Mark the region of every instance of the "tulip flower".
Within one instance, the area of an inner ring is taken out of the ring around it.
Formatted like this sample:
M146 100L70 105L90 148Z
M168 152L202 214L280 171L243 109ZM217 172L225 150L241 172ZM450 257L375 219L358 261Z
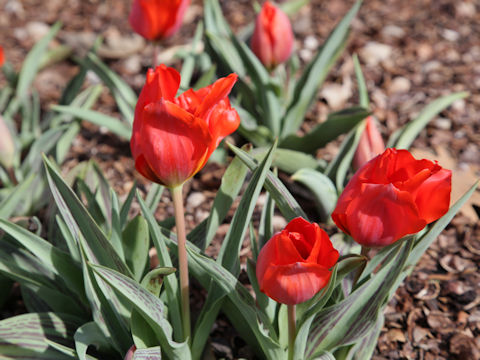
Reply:
M133 0L132 6L129 18L130 24L135 31L146 39L156 41L164 39L173 35L180 28L184 14L191 0Z
M397 150L390 147L382 154L374 158L357 171L345 188L338 200L337 205L331 217L340 229L354 238L356 242L366 247L381 247L389 245L406 235L418 232L428 224L436 220L446 213L449 208L451 189L451 171L444 169L436 163L426 159L417 160L406 150Z
M2 47L0 45L0 67L2 67L5 61L4 51Z
M134 354L136 350L136 346L134 345L132 345L127 352L124 358L124 360L132 360L134 358Z
M251 49L264 65L270 69L287 60L292 53L294 38L290 21L286 14L268 1L266 1L256 19L254 31L251 40Z
M376 156L384 152L385 148L385 144L372 116L368 116L366 120L365 128L360 138L360 140L354 156L353 163L353 167L356 171L365 164Z
M291 220L284 230L274 235L264 246L259 253L257 261L256 272L260 290L278 302L289 305L297 304L310 299L324 287L328 284L332 268L338 260L339 254L333 247L328 235L315 223L311 223L299 217Z
M150 69L147 74L147 80L140 94L135 110L131 147L132 154L135 160L135 167L145 177L152 181L172 188L181 185L203 168L212 153L224 137L232 133L238 128L240 121L238 114L230 105L228 96L237 79L237 74L232 74L220 79L213 84L197 91L190 89L175 99L180 83L180 74L174 69L161 65L154 70Z

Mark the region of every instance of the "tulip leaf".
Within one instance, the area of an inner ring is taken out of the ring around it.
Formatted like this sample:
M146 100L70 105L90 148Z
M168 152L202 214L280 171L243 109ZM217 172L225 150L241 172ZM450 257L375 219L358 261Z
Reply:
M342 192L345 185L345 180L361 136L365 127L365 121L358 124L355 128L350 131L343 141L336 157L328 165L324 172L331 180L335 182L336 187L339 194Z
M349 131L354 128L357 124L368 116L370 112L362 107L357 106L329 114L329 115L326 121L318 125L307 134L302 137L295 135L290 135L283 140L280 145L281 147L313 154L316 150L324 146L331 141L335 139L340 135Z
M258 310L255 305L255 301L246 288L226 269L213 260L206 257L198 253L187 247L189 255L189 261L196 267L197 271L200 271L211 277L212 281L219 285L227 295L236 309L236 315L243 317L245 324L258 342L264 354L267 359L276 359L280 360L285 358L285 353L278 343L273 340L272 336L275 332L266 315Z
M278 207L287 221L289 221L296 217L301 217L308 219L306 215L297 202L277 176L268 170L264 186L266 190L271 194ZM258 167L258 163L247 153L231 144L227 144L230 148L245 164L252 171Z
M313 101L316 95L318 89L326 78L330 69L343 50L348 34L351 21L358 11L362 2L358 0L351 9L334 29L311 62L306 67L295 87L293 97L287 110L282 127L281 139L296 132L299 128L310 105ZM286 147L281 142L280 147Z
M396 280L401 274L413 244L413 240L409 239L397 245L396 251L390 255L382 268L367 282L358 288L342 301L322 310L316 317L310 330L305 356L306 359L311 359L323 351L331 351L339 346L351 344L363 338L375 327L379 316L384 316L380 313L388 299L390 291Z
M148 224L150 236L156 249L159 262L161 267L172 267L172 262L165 240L168 239L162 232L151 211L141 196L139 191L137 189L137 200L141 206L142 213ZM176 340L183 339L183 330L181 322L180 298L180 294L177 279L171 276L164 277L164 281L166 296L166 302L174 332L174 336Z
M408 149L419 134L426 126L430 120L434 118L438 114L449 106L455 101L466 97L470 94L467 92L460 92L452 94L440 98L427 105L417 117L416 119L408 123L402 128L393 133L389 139L387 147L394 147L398 149Z
M55 111L66 114L69 114L78 118L84 120L88 121L99 126L103 126L113 133L117 135L126 140L130 139L132 130L130 126L122 122L116 118L106 115L96 111L83 108L79 107L60 105L55 105L51 107Z
M262 162L254 172L251 180L241 199L239 206L235 213L228 231L221 247L217 260L226 270L230 271L233 275L238 276L240 271L239 254L241 247L244 238L259 195L264 183L267 172L271 164L276 144L275 142ZM201 353L210 331L220 309L221 303L219 299L224 297L225 293L220 289L218 284L212 282L208 290L208 295L196 326L192 346L192 353Z
M215 233L227 214L236 197L239 193L243 185L248 169L238 157L235 157L227 168L222 178L220 187L215 197L211 211L207 220L205 235L205 245L200 247L204 249L210 244L215 234Z
M352 347L348 353L348 359L354 360L358 360L371 359L378 342L378 338L382 329L384 322L384 316L379 316L375 325L366 336L359 341Z
M42 262L43 266L47 267L51 272L55 274L65 282L66 286L70 288L82 301L86 300L83 285L83 281L81 269L78 263L74 262L68 254L55 247L50 243L27 230L17 225L0 218L0 228L33 254Z
M73 343L72 339L75 331L84 321L74 316L65 314L48 313L29 313L8 318L0 321L0 354L6 359L40 360L42 359L71 360L74 358L63 354L50 346L48 341L51 340L73 347Z
M321 169L322 167L321 163L311 155L303 152L289 149L278 148L275 153L273 161L273 166L277 167L281 170L287 173L291 174L296 172L302 169L307 168L317 170Z
M134 113L134 109L138 99L135 93L125 81L113 71L104 63L101 60L97 55L92 52L89 52L85 59L80 60L80 63L93 71L98 75L111 91L115 99L115 101L120 111L129 124L133 124Z
M179 343L172 340L172 328L170 324L166 319L164 303L135 281L109 268L91 264L92 269L114 288L124 296L129 303L137 309L151 327L157 336L160 343L161 348L170 359L186 360L191 359L191 354L187 342Z
M160 345L155 347L153 347L141 349L137 349L134 353L133 360L162 360L161 349Z
M140 280L146 268L150 256L148 255L150 242L147 222L142 216L137 216L129 222L122 233L122 244L124 253L126 257L126 263L132 272L136 281Z
M338 200L337 191L334 184L332 182L326 175L312 169L305 168L298 171L292 175L292 179L301 183L304 185L313 193L315 202L317 206L318 211L323 222L327 221L334 209Z
M47 177L53 196L62 216L75 238L77 242L81 243L87 252L88 259L93 262L104 265L117 270L127 275L132 276L128 268L118 255L105 235L95 222L82 203L71 189L65 182L54 167L50 160L44 157L45 167L47 171Z
M156 296L159 297L164 278L166 276L175 273L176 269L172 267L158 267L148 272L142 280L141 285L151 293Z
M32 173L23 181L10 191L6 197L0 201L0 218L9 218L15 211L17 207L23 201L31 196L31 185L36 176L37 175Z
M83 360L92 359L87 353L88 348L93 345L96 349L100 348L105 349L109 349L111 346L108 339L104 335L101 330L96 323L92 321L84 324L77 329L74 335L76 355L79 360Z
M301 8L310 2L310 0L292 0L287 2L286 2L279 5L280 8L288 15L293 15L297 13L300 9Z
M16 90L16 97L20 99L25 98L31 88L31 85L40 67L40 60L46 53L48 45L55 36L61 27L61 23L59 21L53 25L49 31L32 49L27 55L23 63L22 68L19 74Z
M369 110L369 99L368 90L366 85L364 76L361 68L360 63L356 54L354 54L353 58L355 73L356 76L359 95L359 105L364 108Z

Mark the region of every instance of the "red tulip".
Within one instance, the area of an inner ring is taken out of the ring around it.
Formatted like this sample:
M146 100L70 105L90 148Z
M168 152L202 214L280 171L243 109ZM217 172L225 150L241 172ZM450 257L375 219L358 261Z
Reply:
M384 152L385 148L385 144L372 116L368 116L366 120L366 125L361 137L353 159L353 167L356 171L365 164L376 156Z
M331 217L340 229L351 236L360 244L367 247L380 247L388 245L408 234L413 234L423 229L426 225L438 219L448 211L451 191L451 171L444 169L436 163L425 159L417 160L406 150L387 149L384 153L374 158L357 171L345 188L338 200L336 207Z
M149 40L160 40L168 37L174 34L180 28L184 14L191 0L133 0L132 6L129 18L130 25L137 33Z
M136 350L136 346L134 345L132 345L127 352L124 358L124 360L132 360L134 358L134 354Z
M255 27L251 40L251 48L254 53L267 68L273 68L277 65L286 61L291 55L293 46L294 38L290 21L286 14L278 8L273 5L267 0L263 6L256 20Z
M0 67L2 67L5 61L4 51L2 47L0 45Z
M286 226L284 230L274 235L261 250L258 256L256 270L256 274L261 291L278 302L285 304L292 305L300 303L310 299L324 287L328 284L332 268L338 260L339 254L333 247L328 235L315 223L311 223L299 217L294 219Z
M180 75L175 69L160 65L155 70L149 69L145 85L140 94L135 110L132 136L130 145L136 168L142 175L154 182L170 187L175 187L183 183L198 172L206 163L212 153L224 137L232 133L238 128L240 121L238 114L230 105L228 96L237 79L237 74L232 74L218 80L213 84L196 91L189 89L177 98L175 96L179 88L180 80Z

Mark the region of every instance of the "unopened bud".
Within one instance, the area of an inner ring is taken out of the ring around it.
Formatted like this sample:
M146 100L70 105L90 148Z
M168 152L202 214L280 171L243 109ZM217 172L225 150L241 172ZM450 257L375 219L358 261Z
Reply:
M366 125L361 137L353 159L353 167L356 171L360 168L366 163L378 155L384 152L385 148L384 142L373 117L369 116L366 120Z

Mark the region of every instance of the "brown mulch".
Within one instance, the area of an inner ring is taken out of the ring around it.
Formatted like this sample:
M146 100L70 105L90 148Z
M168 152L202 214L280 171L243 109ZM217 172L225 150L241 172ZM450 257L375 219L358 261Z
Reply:
M369 0L364 2L358 16L355 20L347 49L332 71L321 91L305 127L324 120L330 111L357 103L357 96L351 54L359 54L371 99L371 109L381 125L382 133L387 137L402 125L414 118L425 105L440 96L459 91L470 91L470 97L458 101L434 119L413 144L416 150L441 149L443 155L453 162L454 172L462 175L454 186L463 187L474 182L480 163L480 135L478 117L480 113L480 2L473 0L421 0L411 1L389 0ZM458 216L429 249L387 307L385 324L373 359L480 359L480 230L477 213L471 208ZM124 0L86 1L70 0L0 0L0 41L8 60L19 70L26 54L41 33L57 20L62 20L63 26L58 43L69 43L81 55L81 40L103 35L107 43L116 39L130 39L131 33L127 19L130 1ZM128 143L85 123L64 166L66 171L80 161L92 158L98 162L111 183L120 194L125 194L137 179L141 190L147 191L150 185L135 172ZM312 0L293 20L300 59L304 62L311 58L314 48L323 41L333 27L353 4L352 0ZM210 163L185 188L187 220L191 227L206 217L224 168ZM152 53L151 45L145 44L132 53L118 55L114 52L105 60L137 90L141 87ZM34 84L39 91L44 109L55 102L69 79L79 68L72 62L65 61L43 69ZM217 323L212 336L215 353L230 357L249 356L244 344L231 330L227 339L218 336L229 329L229 324L222 318ZM250 20L254 14L251 1L224 1L222 6L231 25L237 30ZM201 16L201 0L194 0L186 17L187 23L165 46L165 52L171 46L187 43L193 34L196 22ZM116 114L113 101L106 89L97 106L97 110ZM159 220L174 214L166 191L157 212ZM328 160L339 150L333 143L320 153ZM228 225L222 225L218 240L226 233ZM215 254L220 244L217 240L209 253ZM90 84L95 82L95 78L88 78ZM0 86L4 80L0 74Z

